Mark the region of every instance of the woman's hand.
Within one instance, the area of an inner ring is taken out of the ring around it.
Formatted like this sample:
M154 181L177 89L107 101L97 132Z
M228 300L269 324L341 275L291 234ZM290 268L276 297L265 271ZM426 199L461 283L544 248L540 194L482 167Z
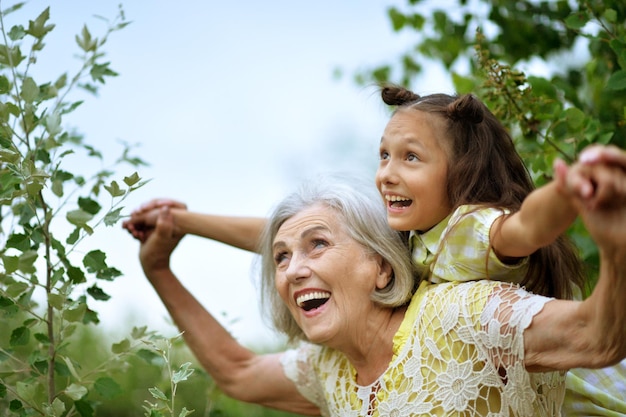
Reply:
M140 239L141 243L140 252L140 262L147 277L152 280L158 272L165 270L170 271L170 258L173 251L176 247L183 236L175 232L173 217L170 207L166 205L158 209L151 209L150 213L154 221L152 227L144 229L142 232L143 239Z
M142 242L144 242L149 232L154 229L161 209L165 207L173 208L187 211L187 204L171 199L153 199L132 212L130 218L123 222L122 226L135 238ZM182 234L178 229L177 233Z

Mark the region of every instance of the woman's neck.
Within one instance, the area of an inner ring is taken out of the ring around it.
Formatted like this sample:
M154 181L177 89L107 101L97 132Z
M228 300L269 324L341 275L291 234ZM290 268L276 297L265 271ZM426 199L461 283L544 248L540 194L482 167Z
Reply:
M344 353L356 371L356 380L357 384L365 386L372 383L383 374L388 367L393 355L393 339L399 328L405 315L406 307L401 307L394 309L383 309L380 315L359 319L366 324L356 333L356 337L351 339L352 343L348 346L338 347L337 349Z

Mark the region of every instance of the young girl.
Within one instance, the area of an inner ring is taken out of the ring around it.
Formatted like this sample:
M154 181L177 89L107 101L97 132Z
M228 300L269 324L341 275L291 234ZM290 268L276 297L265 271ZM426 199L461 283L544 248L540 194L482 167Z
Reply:
M562 298L571 298L576 287L582 288L584 276L582 266L574 248L562 234L576 218L576 210L560 193L556 181L534 191L533 183L507 131L483 103L472 95L456 96L437 94L421 97L401 87L389 86L382 90L383 102L397 107L385 129L380 145L380 164L376 176L376 185L387 204L388 222L393 229L407 232L415 264L431 282L476 280L485 277L519 283L535 293Z

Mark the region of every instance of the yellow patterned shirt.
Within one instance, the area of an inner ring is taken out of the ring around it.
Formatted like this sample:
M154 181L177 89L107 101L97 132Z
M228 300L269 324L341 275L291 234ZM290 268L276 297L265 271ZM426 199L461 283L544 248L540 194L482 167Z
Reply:
M429 274L429 280L434 283L438 283L450 281L469 281L486 278L496 280L517 283L521 282L527 272L527 257L514 264L506 264L498 259L491 247L489 233L494 220L508 212L501 209L465 205L460 207L444 220L425 233L410 232L410 243L413 261L417 268L425 274Z
M412 299L403 321L393 340L393 357L386 371L369 386L361 386L356 383L355 369L341 352L326 347L303 343L299 348L285 352L281 359L286 376L293 381L304 396L319 407L324 416L350 417L365 416L464 416L468 417L527 416L559 416L565 387L564 372L528 373L524 366L523 330L529 326L533 318L550 299L531 294L509 283L483 280L477 282L433 284L423 282Z

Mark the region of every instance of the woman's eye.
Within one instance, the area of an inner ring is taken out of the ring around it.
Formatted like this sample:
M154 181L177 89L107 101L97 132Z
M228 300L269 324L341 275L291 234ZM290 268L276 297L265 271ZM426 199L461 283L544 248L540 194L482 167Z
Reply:
M314 248L317 248L324 247L328 246L328 242L325 240L321 239L317 239L312 242Z
M279 252L274 255L274 261L276 265L279 265L287 259L287 253L285 252Z

